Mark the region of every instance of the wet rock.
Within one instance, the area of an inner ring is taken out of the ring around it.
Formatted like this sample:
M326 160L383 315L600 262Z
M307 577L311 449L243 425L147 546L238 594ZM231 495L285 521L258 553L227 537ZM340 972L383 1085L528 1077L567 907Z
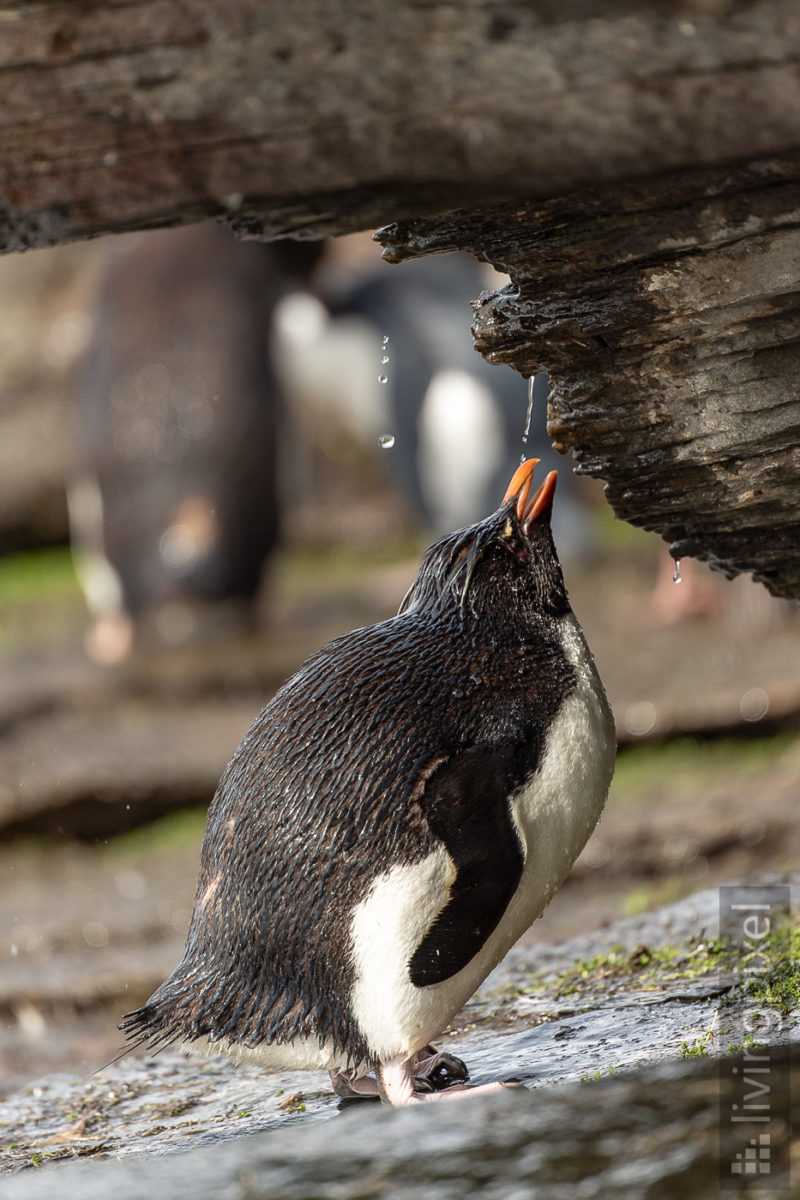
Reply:
M152 1186L156 1165L140 1159L169 1150L180 1154L158 1162L159 1194L207 1196L339 1196L366 1179L379 1195L423 1194L436 1198L469 1195L481 1185L500 1197L534 1180L562 1188L547 1194L568 1197L579 1180L585 1196L670 1197L691 1171L694 1196L715 1195L718 1129L735 1154L733 1125L720 1117L735 1085L737 1060L705 1057L734 1040L749 1002L707 949L718 930L719 894L711 889L684 902L558 946L518 946L487 982L443 1043L469 1063L473 1083L512 1078L532 1089L392 1114L366 1103L343 1113L324 1073L269 1072L219 1059L186 1059L170 1051L153 1058L130 1056L88 1078L53 1075L0 1104L4 1170L42 1166L42 1175L9 1180L7 1194L32 1199L57 1186L59 1196L142 1195ZM783 1014L762 1032L776 1097L772 1126L777 1176L786 1166L788 1056L774 1047L798 1033L798 1014ZM67 1166L67 1159L120 1158L124 1163ZM621 969L604 969L596 957L614 953ZM682 958L658 952L683 945Z
M138 1200L142 1195L245 1200L303 1200L312 1195L320 1198L425 1196L427 1200L451 1200L469 1195L496 1198L531 1194L531 1189L546 1187L553 1200L579 1195L603 1200L684 1197L688 1186L695 1200L718 1195L721 1170L735 1161L747 1144L729 1123L730 1087L721 1082L716 1062L668 1064L612 1080L548 1090L546 1095L519 1091L393 1113L366 1104L341 1114L333 1109L328 1120L314 1120L309 1111L285 1119L296 1127L245 1135L251 1122L247 1113L228 1113L229 1139L203 1149L208 1136L194 1136L191 1150L156 1159L130 1159L120 1147L123 1162L46 1167L5 1182L7 1200L50 1200L56 1190L60 1198ZM772 1188L787 1187L789 1179L789 1113L784 1106L771 1123ZM152 1145L158 1142L158 1129L174 1122L181 1104L201 1122L216 1080L209 1078L168 1112L155 1103L151 1108ZM82 1117L57 1132L44 1125L36 1163L70 1145L80 1155ZM789 1051L774 1051L771 1062L773 1083L786 1082L790 1068ZM126 1091L108 1093L100 1105L125 1107L140 1081ZM141 1134L135 1123L130 1128L131 1142Z

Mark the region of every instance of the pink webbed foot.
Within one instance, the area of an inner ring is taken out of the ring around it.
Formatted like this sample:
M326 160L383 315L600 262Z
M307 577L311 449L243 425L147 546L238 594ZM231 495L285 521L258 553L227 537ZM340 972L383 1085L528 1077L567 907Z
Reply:
M414 1055L409 1061L414 1092L427 1094L442 1091L468 1080L469 1074L465 1062L453 1055L437 1051L434 1046L428 1045ZM353 1070L331 1070L329 1074L334 1091L341 1099L349 1101L382 1098L378 1081L373 1075L356 1076Z
M414 1071L419 1056L415 1055L410 1059L399 1057L380 1064L377 1071L377 1078L381 1099L394 1106L404 1106L409 1104L463 1098L494 1093L520 1085L496 1082L475 1087L467 1087L462 1083L457 1083L440 1091L416 1091Z

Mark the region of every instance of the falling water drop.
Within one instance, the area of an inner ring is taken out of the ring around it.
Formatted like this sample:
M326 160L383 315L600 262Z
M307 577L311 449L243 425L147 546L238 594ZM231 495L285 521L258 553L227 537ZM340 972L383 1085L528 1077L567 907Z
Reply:
M395 434L382 434L378 439L379 446L383 449L391 449L395 444Z
M679 558L674 560L675 565L675 569L672 577L675 584L682 582L682 577L680 573L680 562Z
M520 462L523 463L526 458L527 446L530 430L532 417L535 376L531 375L528 380L528 401L526 417L526 421L522 438L523 450Z
M388 333L382 336L382 345L380 361L382 366L386 366L390 361L390 357L387 350L389 339ZM383 385L387 384L388 380L388 376L384 373L380 373L377 378L379 383Z

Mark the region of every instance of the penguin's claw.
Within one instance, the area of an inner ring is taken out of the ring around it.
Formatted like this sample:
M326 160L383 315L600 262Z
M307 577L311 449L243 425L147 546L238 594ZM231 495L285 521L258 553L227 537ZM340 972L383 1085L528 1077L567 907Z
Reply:
M453 1055L437 1051L433 1045L427 1045L409 1060L406 1064L415 1095L420 1094L424 1097L447 1090L460 1088L469 1078L468 1068L462 1060ZM379 1099L384 1098L378 1078L372 1075L356 1076L354 1071L333 1069L329 1072L333 1089L339 1098L346 1101Z
M466 1082L469 1078L469 1072L465 1062L453 1055L437 1051L431 1044L419 1051L412 1062L411 1068L415 1092L425 1093L443 1091L455 1085Z
M357 1100L376 1100L380 1098L380 1094L377 1079L370 1075L355 1077L352 1071L331 1070L329 1073L334 1091L340 1099L348 1101Z
M393 1106L405 1106L410 1104L444 1100L500 1092L510 1085L499 1082L468 1088L463 1082L455 1083L440 1090L433 1090L429 1080L422 1078L423 1088L418 1087L418 1078L414 1073L418 1065L420 1055L425 1055L425 1050L410 1058L399 1057L380 1064L377 1070L377 1083L381 1099ZM465 1073L467 1068L458 1059L454 1060ZM448 1055L442 1055L447 1059L453 1059Z

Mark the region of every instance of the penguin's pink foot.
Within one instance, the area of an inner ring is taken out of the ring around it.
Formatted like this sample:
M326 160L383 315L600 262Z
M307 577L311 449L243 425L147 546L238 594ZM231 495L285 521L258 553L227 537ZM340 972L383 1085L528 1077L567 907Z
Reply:
M353 1071L330 1070L329 1074L335 1093L342 1099L348 1100L379 1099L380 1097L378 1082L374 1076L368 1075L356 1077Z
M513 1087L520 1086L513 1084L509 1085L499 1082L468 1088L462 1083L455 1084L442 1091L427 1091L420 1094L415 1091L414 1071L417 1055L410 1059L399 1057L380 1064L377 1071L377 1078L381 1099L394 1106L404 1106L409 1104L450 1099L456 1099L499 1092L509 1086Z
M409 1061L414 1092L427 1094L451 1088L469 1079L469 1074L465 1063L456 1056L437 1051L434 1046L428 1045L414 1055ZM333 1069L329 1073L334 1091L342 1100L380 1099L379 1081L372 1075L356 1076L354 1071Z

